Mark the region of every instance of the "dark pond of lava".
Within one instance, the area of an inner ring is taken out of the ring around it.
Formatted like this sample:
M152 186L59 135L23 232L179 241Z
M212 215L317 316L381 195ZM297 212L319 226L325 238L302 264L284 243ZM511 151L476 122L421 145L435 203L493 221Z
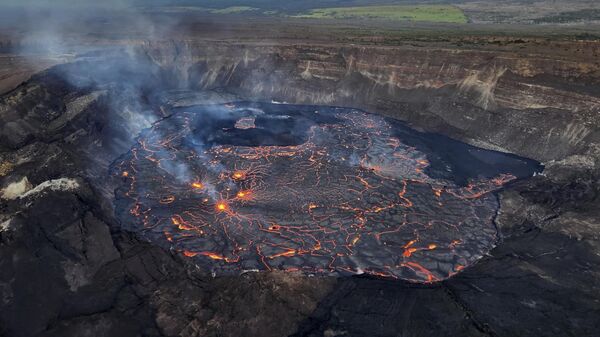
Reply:
M498 208L495 192L511 180L530 176L540 168L538 163L511 155L476 148L439 135L414 131L400 122L348 108L256 103L239 103L181 108L143 133L132 150L113 165L114 174L120 177L121 186L116 190L116 211L125 229L136 232L152 242L171 247L216 274L238 273L249 270L280 270L342 275L364 273L419 282L432 282L449 277L475 262L493 247L497 233L493 220Z

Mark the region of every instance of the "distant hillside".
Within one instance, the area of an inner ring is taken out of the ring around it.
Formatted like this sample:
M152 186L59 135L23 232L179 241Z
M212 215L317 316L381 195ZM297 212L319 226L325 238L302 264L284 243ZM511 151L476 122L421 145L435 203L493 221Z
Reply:
M331 19L345 19L350 18L445 22L502 23L546 24L561 24L598 22L600 10L600 0L501 0L337 0L182 0L133 0L139 6L154 7L203 8L216 14L251 14L288 16ZM437 8L443 10L441 15L431 11L432 6L442 6ZM410 9L417 6L422 9L416 12Z
M102 1L86 0L0 0L0 16L6 7L12 7L29 12L33 9L49 9L59 13L83 9L89 12L89 6L97 7L109 10L131 8L147 11L168 13L179 12L199 13L213 15L236 15L289 17L317 19L331 19L407 21L420 21L450 23L474 23L491 24L496 23L509 24L513 23L551 25L599 23L600 19L600 0L106 0Z
M460 0L425 0L421 1L409 0L148 0L134 0L139 6L196 6L212 8L222 8L244 6L265 9L270 9L282 11L301 11L316 8L343 7L348 7L372 5L388 5L411 4L441 4L460 3L465 2Z

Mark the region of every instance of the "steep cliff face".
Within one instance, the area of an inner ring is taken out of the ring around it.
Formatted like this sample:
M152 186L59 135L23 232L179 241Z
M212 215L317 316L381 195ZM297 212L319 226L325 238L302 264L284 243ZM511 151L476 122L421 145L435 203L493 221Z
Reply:
M283 101L297 103L352 106L405 120L417 127L439 132L482 146L516 153L543 161L561 160L574 155L595 156L599 154L600 135L597 128L600 109L600 64L592 58L574 60L554 58L550 55L470 50L405 47L354 47L287 45L256 45L172 43L143 45L148 56L169 73L174 85L198 90L223 89L246 99Z

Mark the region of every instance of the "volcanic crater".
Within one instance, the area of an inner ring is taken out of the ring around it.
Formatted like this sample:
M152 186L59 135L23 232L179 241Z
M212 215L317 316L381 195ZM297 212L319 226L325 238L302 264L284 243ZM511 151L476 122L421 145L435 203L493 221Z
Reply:
M585 337L597 331L598 291L598 187L598 65L586 58L597 50L597 42L560 42L586 51L570 62L555 55L542 60L531 50L564 50L550 44L518 43L529 48L518 53L458 48L445 50L438 45L383 47L187 42L140 43L132 52L82 53L72 62L51 67L5 94L0 101L0 175L2 199L0 218L0 288L4 305L0 307L0 335L35 336L108 335L174 336L322 336L338 330L350 336L428 335L433 336L539 336L542 328L555 337L567 330ZM367 274L359 277L305 277L309 275L342 275ZM295 104L270 104L271 99ZM514 153L532 160L490 150Z

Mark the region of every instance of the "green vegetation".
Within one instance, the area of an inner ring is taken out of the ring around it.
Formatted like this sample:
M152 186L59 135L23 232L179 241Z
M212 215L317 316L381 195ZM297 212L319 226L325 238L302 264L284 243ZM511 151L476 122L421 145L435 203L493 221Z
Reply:
M459 8L448 5L391 5L389 6L375 6L353 7L325 8L313 9L295 16L292 17L310 18L345 19L383 19L399 21L422 21L452 23L467 23L467 17Z
M251 7L247 6L232 6L234 7L229 7L221 9L216 9L210 10L211 13L216 14L234 14L258 10L258 8Z
M222 7L182 6L170 6L164 7L164 11L183 12L188 12L195 11L218 15L253 15L298 18L327 19L376 19L394 21L412 21L450 23L467 23L467 17L461 9L452 5L435 4L425 5L416 5L371 5L347 7L333 7L325 8L307 7L305 6L300 10L292 9L282 10L270 8L264 8L260 6L248 6L242 5ZM330 0L335 2L339 0Z

